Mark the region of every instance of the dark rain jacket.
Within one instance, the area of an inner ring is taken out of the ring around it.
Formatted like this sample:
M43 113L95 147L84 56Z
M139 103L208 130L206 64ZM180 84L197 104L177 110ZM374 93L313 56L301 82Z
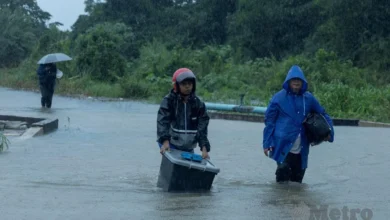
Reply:
M50 86L54 86L55 84L57 68L55 64L40 64L37 70L37 74L39 78L39 83L42 85ZM49 67L49 69L46 69L46 67Z
M204 145L209 153L210 150L210 144L207 136L208 132L209 117L205 105L196 95L192 94L189 98L188 102L184 103L180 95L171 90L169 94L165 96L161 103L158 113L157 120L157 142L161 144L166 140L168 140L180 150L191 150L196 148L197 142L201 150Z

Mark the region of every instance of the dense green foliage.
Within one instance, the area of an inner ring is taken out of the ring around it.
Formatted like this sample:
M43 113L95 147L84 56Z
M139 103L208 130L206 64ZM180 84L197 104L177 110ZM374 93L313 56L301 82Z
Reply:
M238 101L240 94L245 94L245 103L266 106L273 93L280 89L289 68L294 64L301 65L309 82L309 88L333 117L353 117L379 121L390 121L390 9L390 1L348 0L333 1L327 0L196 0L106 0L105 2L85 0L87 15L81 15L70 31L60 31L57 23L45 25L51 16L39 8L34 0L0 0L0 50L1 85L19 88L37 88L36 61L46 53L63 52L73 57L73 61L59 64L59 68L66 74L58 86L57 92L101 96L159 100L171 89L171 77L174 71L181 67L188 67L197 74L199 85L198 93L205 101L224 102Z

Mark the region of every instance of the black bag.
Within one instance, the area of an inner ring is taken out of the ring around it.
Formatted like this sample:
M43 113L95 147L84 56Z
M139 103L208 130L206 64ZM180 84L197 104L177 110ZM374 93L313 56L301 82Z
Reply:
M304 126L306 131L306 135L308 139L309 142L312 146L317 145L323 142L325 138L327 138L331 133L331 127L324 116L322 114L314 113L309 113L305 119L303 123Z

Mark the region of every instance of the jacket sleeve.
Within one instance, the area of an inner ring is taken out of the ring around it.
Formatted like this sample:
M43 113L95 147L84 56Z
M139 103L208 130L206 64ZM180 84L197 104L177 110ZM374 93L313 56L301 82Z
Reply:
M40 64L37 70L37 74L40 81L43 81L45 78L45 68L43 64Z
M333 142L334 140L334 135L333 122L330 116L329 116L324 108L325 107L322 107L317 99L312 95L313 103L313 110L318 113L323 115L326 119L328 123L331 127L331 140L330 138L329 142Z
M279 113L277 104L274 102L274 98L273 97L270 103L267 108L265 115L264 124L265 122L265 127L263 131L263 147L264 149L275 146L275 144L273 140L273 136L275 128L275 124Z
M37 69L37 71L36 71L38 76L43 75L44 68L42 64L40 64Z
M207 151L208 152L209 152L211 147L208 138L208 127L210 118L207 112L207 110L204 102L201 102L201 106L199 110L198 119L198 140L199 146L202 150L202 147L206 147Z
M167 97L165 97L161 103L158 111L157 118L157 142L161 144L166 140L170 140L170 136L169 129L170 129L171 117L169 101Z

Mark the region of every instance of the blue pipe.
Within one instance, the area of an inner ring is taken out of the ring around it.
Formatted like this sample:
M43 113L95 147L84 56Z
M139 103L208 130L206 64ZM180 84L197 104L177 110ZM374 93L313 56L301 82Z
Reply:
M267 109L266 107L250 106L233 105L229 104L210 103L207 102L205 103L207 110L227 111L235 112L248 113L265 114L265 113Z

